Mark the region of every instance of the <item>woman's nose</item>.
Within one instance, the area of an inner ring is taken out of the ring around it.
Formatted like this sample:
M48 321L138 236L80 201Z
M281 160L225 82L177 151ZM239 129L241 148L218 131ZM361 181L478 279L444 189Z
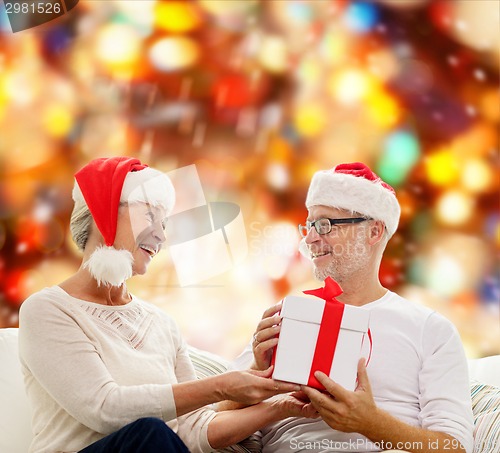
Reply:
M163 227L161 223L156 223L152 233L155 239L161 243L165 242L166 238L165 233Z

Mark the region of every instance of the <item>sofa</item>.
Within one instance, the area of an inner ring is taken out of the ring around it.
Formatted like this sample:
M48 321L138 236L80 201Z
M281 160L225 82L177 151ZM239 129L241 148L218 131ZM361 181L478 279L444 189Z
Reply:
M25 393L18 355L18 330L14 328L0 329L0 453L27 453L32 436L30 425L30 409ZM500 355L469 360L469 367L471 383L471 401L475 421L474 440L474 453L500 453ZM190 353L198 378L204 377L224 372L228 365L227 361L213 354L190 347ZM238 445L225 449L225 451L242 452L259 452L258 436L242 442Z

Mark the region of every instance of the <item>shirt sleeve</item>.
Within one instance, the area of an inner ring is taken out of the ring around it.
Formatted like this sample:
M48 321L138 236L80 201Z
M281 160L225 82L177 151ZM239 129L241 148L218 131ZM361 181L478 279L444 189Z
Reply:
M423 361L419 377L421 410L419 420L423 428L446 433L452 436L460 442L467 453L471 453L473 448L473 419L470 398L470 389L467 362L458 332L450 322L437 313L433 313L427 320L423 333L422 341ZM454 445L449 445L449 450Z
M216 412L206 407L203 407L194 411L177 418L177 433L192 453L207 453L214 450L210 445L208 439L208 426L212 419L216 416ZM188 353L187 345L181 337L181 345L177 353L176 366L176 375L179 383L197 379L195 371Z
M175 403L171 384L152 384L121 386L115 382L94 346L72 315L46 299L39 299L35 297L24 302L20 311L19 349L22 366L28 369L36 383L73 418L93 430L106 435L141 417L157 417L167 421L176 417Z

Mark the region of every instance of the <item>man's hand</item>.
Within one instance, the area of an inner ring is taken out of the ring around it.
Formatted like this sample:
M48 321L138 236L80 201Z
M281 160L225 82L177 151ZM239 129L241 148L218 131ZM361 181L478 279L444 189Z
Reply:
M278 341L277 335L279 335L281 318L278 314L282 306L281 302L266 310L263 315L261 320L258 325L253 337L252 347L254 356L254 361L252 368L259 370L266 370L270 365L273 352L273 348L277 345Z
M407 451L415 453L434 453L443 449L436 450L435 445L448 445L450 453L455 452L465 453L465 450L459 442L449 434L425 429L408 424L398 419L377 407L374 401L370 384L366 370L365 360L361 359L358 364L358 386L354 392L348 391L321 372L316 372L315 375L319 382L324 385L328 393L323 393L310 387L303 386L303 390L324 421L333 429L344 432L358 432L374 442L395 446L404 445Z
M365 365L365 359L360 359L358 366L358 386L354 392L349 391L333 381L325 374L321 372L316 372L315 375L318 380L326 389L328 393L324 393L310 387L303 386L303 391L307 395L322 418L329 426L336 430L344 432L355 432L362 433L366 430L368 426L374 423L375 419L374 415L377 410L373 397L372 392Z

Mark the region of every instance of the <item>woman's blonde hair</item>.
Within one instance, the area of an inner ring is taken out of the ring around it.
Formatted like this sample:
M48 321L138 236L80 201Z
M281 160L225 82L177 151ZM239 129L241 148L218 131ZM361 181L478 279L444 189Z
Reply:
M84 251L91 231L93 218L89 209L86 203L76 202L71 215L70 224L70 230L73 240L81 251Z

